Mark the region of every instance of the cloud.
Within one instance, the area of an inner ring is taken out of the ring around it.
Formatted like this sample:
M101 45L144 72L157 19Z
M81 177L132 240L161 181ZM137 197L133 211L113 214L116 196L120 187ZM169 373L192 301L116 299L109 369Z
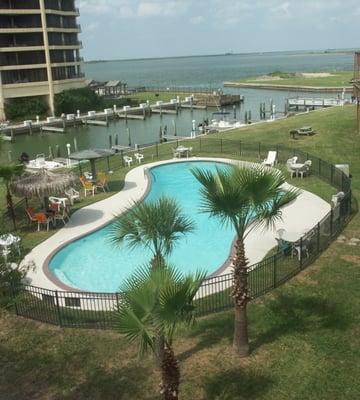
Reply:
M153 1L147 0L149 1L141 1L138 6L137 13L136 13L138 17L158 17L175 16L183 13L187 10L188 2L183 0L181 1Z
M200 15L190 18L190 22L195 25L200 24L204 21L204 17Z
M131 18L154 17L164 17L180 15L187 11L189 5L192 0L169 0L171 1L163 0L78 0L78 4L81 14L87 14L108 15L114 18Z

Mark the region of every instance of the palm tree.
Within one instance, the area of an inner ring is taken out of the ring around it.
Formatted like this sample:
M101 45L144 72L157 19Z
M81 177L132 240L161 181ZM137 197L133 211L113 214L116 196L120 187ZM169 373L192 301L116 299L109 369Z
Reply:
M235 317L233 345L239 356L244 357L249 354L246 307L251 298L251 294L248 285L248 262L245 252L244 242L249 233L255 229L261 227L268 229L273 227L275 222L281 219L282 213L282 207L294 200L298 196L298 191L291 189L285 191L282 186L286 179L280 171L259 166L248 168L233 166L232 165L230 169L218 169L214 172L198 169L193 169L193 174L201 184L202 206L203 210L213 216L219 218L222 224L234 226L237 237L235 248L235 256L233 262L233 285L232 296L234 300L235 312Z
M0 165L0 176L5 184L6 190L6 199L7 209L10 215L13 222L14 227L16 230L16 225L15 212L13 207L13 203L12 196L10 189L10 183L13 178L22 174L24 170L24 165L14 165L10 164L8 165Z
M131 248L141 247L150 249L153 255L152 263L153 267L164 263L164 258L171 253L176 242L184 235L194 230L194 225L192 221L184 215L175 200L166 197L162 197L154 201L137 202L122 215L118 218L114 224L110 235L112 242L119 244L123 244L126 240L126 244Z
M176 270L164 265L163 268L154 269L150 268L141 269L128 280L123 287L124 299L123 307L118 310L115 317L115 328L131 342L137 342L140 356L149 351L156 353L157 342L156 337L159 331L163 332L164 340L164 355L160 364L161 376L160 392L165 400L178 400L180 376L179 363L174 354L173 345L174 334L179 326L183 324L190 325L194 320L194 310L193 299L205 276L199 272L193 276L184 276Z

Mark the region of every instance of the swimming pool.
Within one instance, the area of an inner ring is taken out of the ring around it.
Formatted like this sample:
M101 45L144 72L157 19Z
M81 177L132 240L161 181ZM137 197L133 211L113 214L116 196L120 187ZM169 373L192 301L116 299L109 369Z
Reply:
M145 200L154 200L164 194L178 200L184 214L192 218L195 223L195 230L178 241L173 252L169 258L170 262L184 272L192 272L198 269L206 270L208 274L215 272L228 258L235 233L232 227L226 227L220 226L219 221L200 211L200 185L192 174L191 169L196 167L215 171L216 166L222 169L229 168L227 164L217 162L197 161L187 161L158 166L148 170L152 181L150 190ZM110 224L65 246L56 253L49 263L49 269L60 281L69 286L83 290L101 292L113 292L118 290L121 283L139 267L147 264L151 258L151 251L140 248L129 250L125 244L119 249L109 242Z

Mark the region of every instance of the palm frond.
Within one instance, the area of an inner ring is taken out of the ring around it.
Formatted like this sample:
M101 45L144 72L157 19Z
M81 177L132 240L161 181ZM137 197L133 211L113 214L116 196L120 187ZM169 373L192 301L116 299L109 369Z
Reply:
M134 203L132 207L128 208L125 213L117 218L110 231L110 241L117 245L122 245L125 243L130 248L143 247L150 248L154 255L160 252L163 255L169 254L178 240L187 233L192 232L195 228L193 221L184 215L175 200L166 197L162 197L154 201L140 202Z
M192 322L194 307L192 301L206 274L200 272L193 276L185 276L179 271L172 267L165 266L164 268L145 271L143 268L137 271L134 277L129 278L123 288L128 290L124 293L125 299L120 309L116 314L116 320L115 327L131 341L137 341L139 345L139 350L140 354L150 349L154 350L154 338L159 332L163 332L165 341L171 344L173 339L173 335L178 325Z

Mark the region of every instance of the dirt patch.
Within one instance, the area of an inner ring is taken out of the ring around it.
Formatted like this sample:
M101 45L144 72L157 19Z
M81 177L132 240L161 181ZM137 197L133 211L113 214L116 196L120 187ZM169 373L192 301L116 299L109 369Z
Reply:
M297 275L297 281L301 283L301 284L305 284L310 286L314 286L318 284L318 281L317 281L313 279L309 276L310 271L304 271L304 272Z
M360 266L360 256L346 255L342 256L341 255L341 259L345 260L346 261Z
M335 75L330 73L324 72L320 72L318 73L301 73L301 75L305 78L322 78L334 76Z

